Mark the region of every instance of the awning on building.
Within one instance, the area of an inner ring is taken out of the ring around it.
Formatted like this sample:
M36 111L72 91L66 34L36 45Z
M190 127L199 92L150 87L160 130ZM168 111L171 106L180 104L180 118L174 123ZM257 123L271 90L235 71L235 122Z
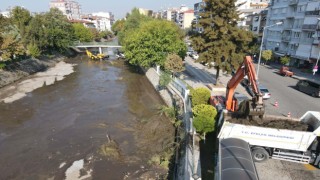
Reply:
M275 55L280 56L285 56L287 54L279 52L274 52Z
M301 60L305 60L309 61L309 57L297 56L299 55L295 55L291 56L291 57Z

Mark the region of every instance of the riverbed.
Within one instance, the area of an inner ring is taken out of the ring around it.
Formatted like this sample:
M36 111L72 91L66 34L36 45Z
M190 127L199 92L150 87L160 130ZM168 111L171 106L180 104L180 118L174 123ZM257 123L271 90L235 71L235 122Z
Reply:
M18 99L18 95L14 96L16 90L26 89L24 82L34 82L39 76L35 75L0 89L1 100L0 107L0 179L111 179L162 178L167 176L168 170L154 161L159 155L163 155L169 144L173 143L174 129L170 121L164 116L159 114L159 107L165 104L144 75L131 68L121 61L90 61L85 57L78 57L73 59L68 59L64 65L69 73L63 74L57 74L62 67L52 73L48 81L37 83L37 88L29 89ZM49 77L42 74L41 78ZM52 79L52 76L60 76Z

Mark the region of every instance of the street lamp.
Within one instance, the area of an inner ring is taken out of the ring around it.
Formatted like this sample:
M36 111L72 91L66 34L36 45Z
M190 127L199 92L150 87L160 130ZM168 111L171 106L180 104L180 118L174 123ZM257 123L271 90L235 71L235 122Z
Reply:
M315 75L315 74L318 69L318 64L320 56L320 50L319 48L319 52L316 63L313 70L313 75ZM320 37L319 36L319 32L317 32L317 33L318 42ZM318 22L317 25L319 26L319 24L320 18L317 18ZM320 43L319 41L318 44L318 48L320 44ZM318 27L316 28L320 28L320 27Z
M256 73L257 77L256 75L257 79L258 79L260 64L262 51L264 36L264 33L265 29L266 29L273 26L280 25L284 22L281 21L279 22L278 22L274 24L267 26L264 27L263 30L262 38L260 48L258 63L257 70L257 75Z

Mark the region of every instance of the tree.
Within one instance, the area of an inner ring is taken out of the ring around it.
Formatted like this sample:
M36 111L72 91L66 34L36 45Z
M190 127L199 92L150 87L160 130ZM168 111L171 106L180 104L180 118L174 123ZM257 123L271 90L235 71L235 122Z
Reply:
M25 50L23 45L21 41L20 35L17 28L14 26L10 26L9 24L8 30L7 28L6 33L2 33L2 42L0 45L1 58L5 61L14 59L16 57L24 54Z
M121 20L117 20L112 26L111 29L114 33L116 35L121 31L124 29L124 25L125 21L124 19L119 19Z
M207 88L201 87L202 88L197 88L192 91L191 92L192 106L194 107L201 104L208 104L209 99L211 95L211 93Z
M289 63L290 61L290 57L286 56L284 56L280 58L280 60L281 64L285 65Z
M167 57L164 65L165 69L171 71L174 75L176 72L180 72L184 70L182 58L175 54L169 54Z
M151 20L151 18L142 14L141 15L139 11L137 8L133 8L130 14L127 14L126 20L124 24L123 23L123 27L120 32L117 33L120 45L121 44L123 44L124 39L130 36L131 32L139 28L141 23Z
M215 120L217 113L216 109L213 106L204 104L198 104L200 105L196 105L193 109L193 113L194 117L193 122L193 126L195 127L196 131L201 133L204 137L206 133L214 131L215 127Z
M267 61L271 60L272 56L272 51L270 50L264 50L263 52L262 50L262 55L261 55L263 60Z
M44 14L44 27L46 32L45 33L48 43L48 48L57 50L61 52L65 51L68 47L70 45L71 45L74 39L74 31L72 25L68 20L66 16L63 15L61 11L56 8L51 8L50 11Z
M111 32L107 30L99 32L100 39L101 38L107 39L113 36L112 32Z
M156 64L163 67L166 58L168 54L173 53L178 55L182 58L185 57L186 51L186 47L183 41L181 34L181 30L174 23L167 21L155 19L144 22L140 25L138 29L131 30L126 32L125 40L123 44L126 57L129 61L129 63L135 65L139 65L143 67L149 67Z
M230 73L232 69L236 69L242 62L245 54L249 48L249 44L252 40L252 33L243 29L241 29L237 26L237 22L240 20L236 5L235 4L236 0L229 0L225 1L217 0L205 0L206 5L204 8L204 13L200 14L199 26L203 28L203 33L195 33L192 37L193 44L193 48L199 53L199 58L197 61L201 62L202 61L209 64L213 62L215 63L215 68L217 69L216 80L216 84L219 78L220 70Z
M95 28L91 28L88 30L90 30L93 37L93 40L96 41L100 42L101 38L99 31Z
M20 35L23 40L26 36L26 27L27 27L29 23L32 18L30 12L26 9L22 7L17 6L15 7L14 7L10 13L11 13L11 18L14 25L16 25L19 30Z
M91 42L93 39L93 35L89 28L86 28L83 24L77 23L75 24L73 24L74 31L76 39L77 39L81 42Z
M45 18L43 14L36 14L31 20L27 28L26 36L25 39L25 43L29 45L31 45L29 44L35 45L40 49L41 49L45 50L49 45L47 32L47 28L44 26L45 22Z

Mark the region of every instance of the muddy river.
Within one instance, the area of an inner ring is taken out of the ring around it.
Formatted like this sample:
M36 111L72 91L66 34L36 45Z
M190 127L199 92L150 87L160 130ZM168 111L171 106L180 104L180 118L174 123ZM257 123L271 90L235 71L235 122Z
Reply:
M32 180L41 179L132 179L164 178L169 171L161 166L156 166L160 154L165 154L166 147L173 141L174 129L166 117L159 115L159 106L165 105L146 77L119 61L95 62L87 61L83 56L65 61L74 65L74 72L66 76L61 80L49 84L43 83L43 86L29 92L22 98L11 102L0 102L0 179L28 179ZM17 90L18 81L12 88ZM29 81L35 77L30 77Z

